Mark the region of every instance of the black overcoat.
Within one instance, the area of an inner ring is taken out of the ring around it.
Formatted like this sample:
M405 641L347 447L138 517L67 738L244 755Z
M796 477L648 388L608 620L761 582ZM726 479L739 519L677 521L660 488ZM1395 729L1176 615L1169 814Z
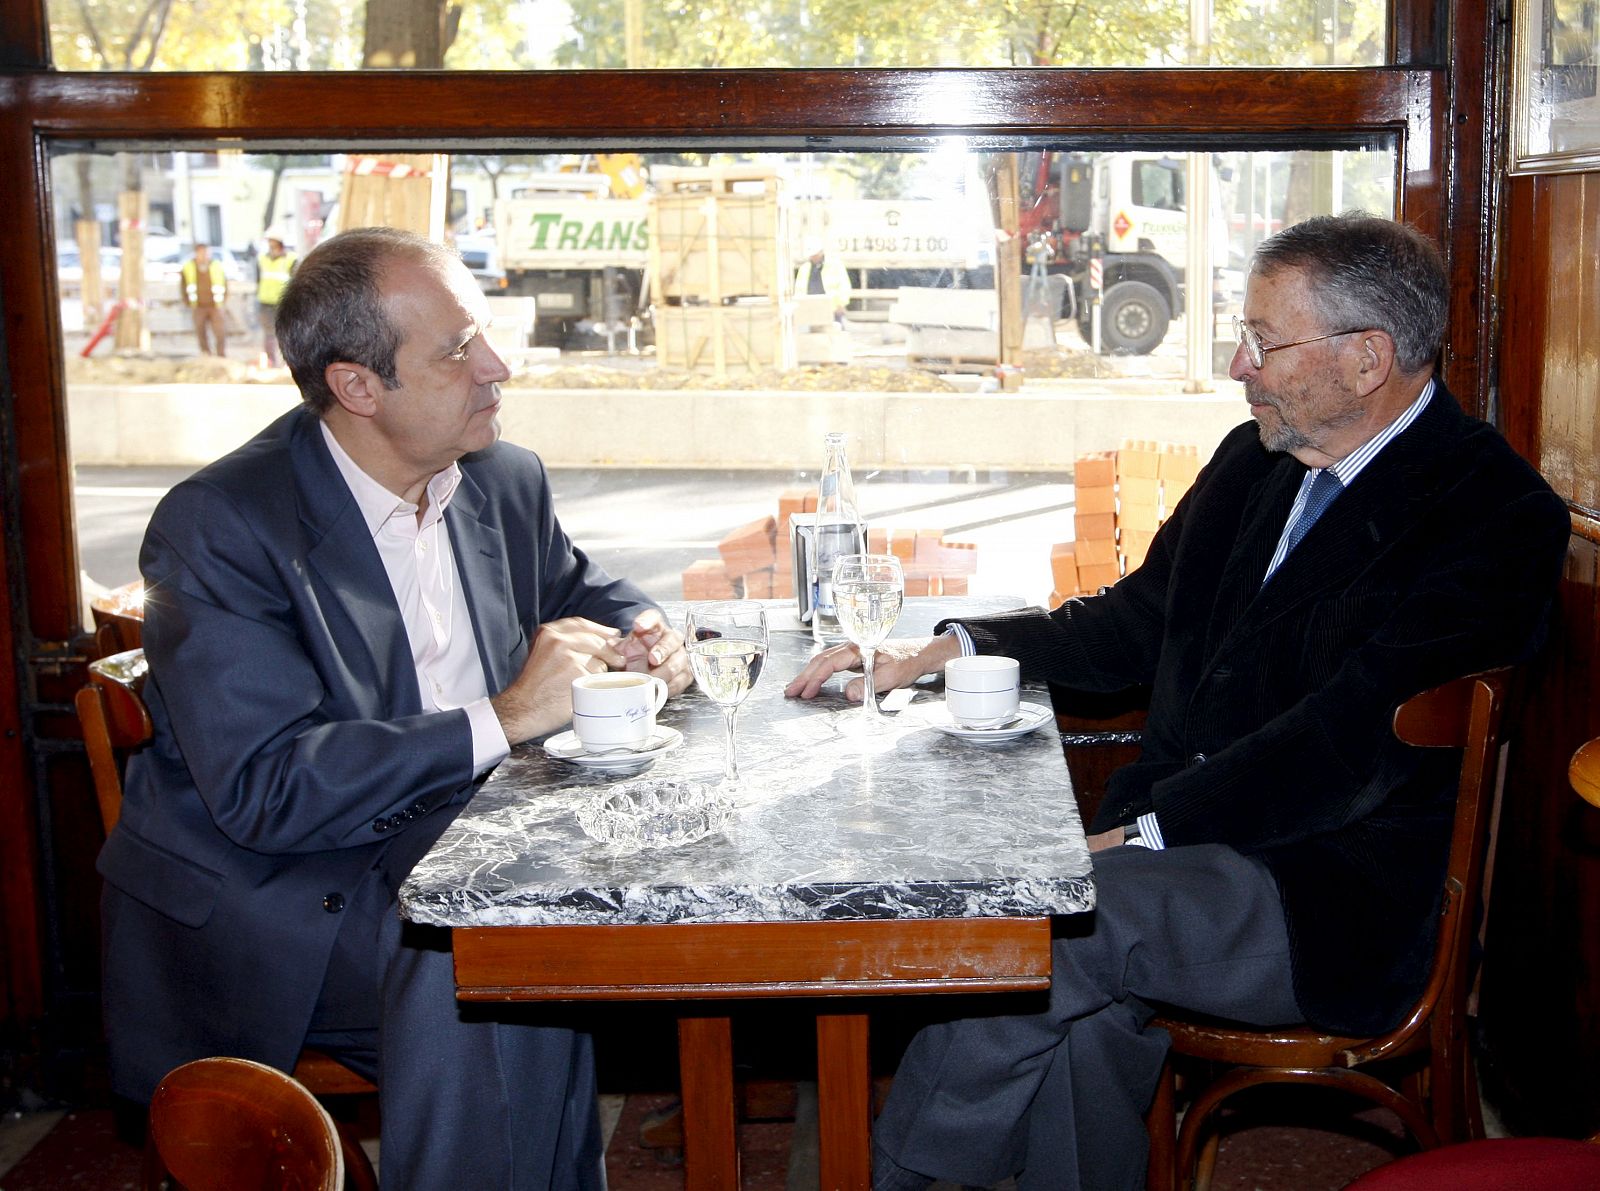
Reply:
M1421 415L1362 470L1265 585L1262 580L1306 468L1290 456L1264 450L1253 422L1232 431L1153 541L1146 563L1100 595L966 624L980 651L1018 657L1027 674L1088 691L1151 685L1150 713L1139 760L1114 773L1091 831L1104 831L1154 810L1167 847L1218 841L1263 858L1278 881L1291 937L1298 1000L1309 1021L1326 1029L1376 1032L1395 1024L1426 978L1451 826L1456 759L1399 745L1391 731L1393 710L1406 698L1450 678L1524 658L1537 641L1562 565L1570 523L1565 505L1492 428L1467 416L1440 385Z

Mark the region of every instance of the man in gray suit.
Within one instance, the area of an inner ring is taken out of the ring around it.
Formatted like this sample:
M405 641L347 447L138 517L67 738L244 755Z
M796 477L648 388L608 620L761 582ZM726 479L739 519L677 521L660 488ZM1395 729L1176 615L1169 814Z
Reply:
M936 1024L913 1039L874 1135L878 1189L926 1187L930 1175L982 1185L1016 1174L1022 1191L1130 1191L1144 1185L1146 1143L1143 1123L1168 1041L1145 1030L1152 1001L1264 1027L1306 1021L1329 1030L1371 1034L1394 1026L1425 980L1452 821L1454 762L1397 744L1389 728L1395 707L1445 679L1516 660L1531 651L1560 571L1570 526L1564 504L1489 426L1467 417L1432 373L1445 326L1449 286L1438 253L1419 232L1387 220L1348 215L1307 220L1261 244L1250 275L1231 376L1242 382L1253 420L1231 432L1154 540L1145 564L1096 596L952 626L912 656L877 664L886 690L970 651L1015 656L1028 674L1084 690L1152 689L1140 760L1114 773L1091 829L1098 909L1055 943L1052 994L1038 1013ZM855 657L845 646L814 658L788 690L805 697Z
M130 760L122 818L103 849L106 1020L115 1090L145 1100L166 1070L204 1054L242 1055L287 1069L307 1043L336 1054L380 1084L385 1188L596 1188L604 1185L589 1039L548 1014L502 1015L457 1007L446 935L400 923L394 901L400 882L511 746L552 731L569 719L572 678L609 669L649 669L679 693L691 680L681 641L640 590L601 571L562 533L539 458L498 441L499 386L509 373L487 337L488 308L469 272L453 254L419 237L387 229L355 229L308 254L282 298L277 333L305 404L174 489L154 513L142 550L153 743Z

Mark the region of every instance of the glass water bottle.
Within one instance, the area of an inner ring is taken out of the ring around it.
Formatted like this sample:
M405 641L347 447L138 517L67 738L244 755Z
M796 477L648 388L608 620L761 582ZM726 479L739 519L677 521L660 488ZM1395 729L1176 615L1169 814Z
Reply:
M820 644L838 644L846 639L839 622L833 597L831 575L835 560L840 556L866 552L866 533L856 500L845 445L845 434L831 431L825 436L826 456L819 484L810 573L813 612L812 627L814 640Z

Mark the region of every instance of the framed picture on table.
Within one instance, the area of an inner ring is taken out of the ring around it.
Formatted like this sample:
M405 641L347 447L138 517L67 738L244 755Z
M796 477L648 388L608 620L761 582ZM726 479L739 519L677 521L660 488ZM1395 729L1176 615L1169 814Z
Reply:
M1516 15L1513 34L1512 138L1510 172L1520 174L1594 170L1600 167L1600 43L1600 0L1514 0Z

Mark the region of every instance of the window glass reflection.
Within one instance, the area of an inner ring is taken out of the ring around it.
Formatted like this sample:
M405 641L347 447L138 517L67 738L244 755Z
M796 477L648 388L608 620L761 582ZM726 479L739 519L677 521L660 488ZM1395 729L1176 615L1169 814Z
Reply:
M866 515L914 553L921 532L942 588L1047 601L1065 582L1051 567L1052 548L1104 528L1078 491L1079 459L1132 441L1182 444L1202 459L1245 413L1237 384L1227 378L1250 252L1262 237L1308 215L1354 207L1392 212L1393 152L1069 153L1041 147L1014 153L977 152L955 138L929 153L802 153L712 157L655 150L566 156L198 153L58 156L53 163L57 271L84 560L91 579L111 587L133 579L141 517L174 479L237 445L298 397L268 341L271 299L291 261L340 228L399 218L453 243L487 299L492 337L514 367L501 417L505 436L537 450L555 470L565 522L608 566L641 579L658 599L677 599L731 557L720 548L729 534L771 517L772 563L735 575L739 592L786 595L787 516L778 499L815 484L824 431L845 431ZM193 304L213 287L222 309L222 355L203 349ZM1202 283L1189 283L1193 237L1204 245Z
M1386 61L1387 5L1378 0L1214 0L1193 4L1114 0L1068 5L1039 2L981 5L954 0L899 7L852 0L698 0L693 4L636 0L490 0L454 6L442 0L253 0L51 0L48 7L55 65L62 70L308 70L409 67L484 70L647 68L931 67L1260 65L1265 66L1375 65Z

